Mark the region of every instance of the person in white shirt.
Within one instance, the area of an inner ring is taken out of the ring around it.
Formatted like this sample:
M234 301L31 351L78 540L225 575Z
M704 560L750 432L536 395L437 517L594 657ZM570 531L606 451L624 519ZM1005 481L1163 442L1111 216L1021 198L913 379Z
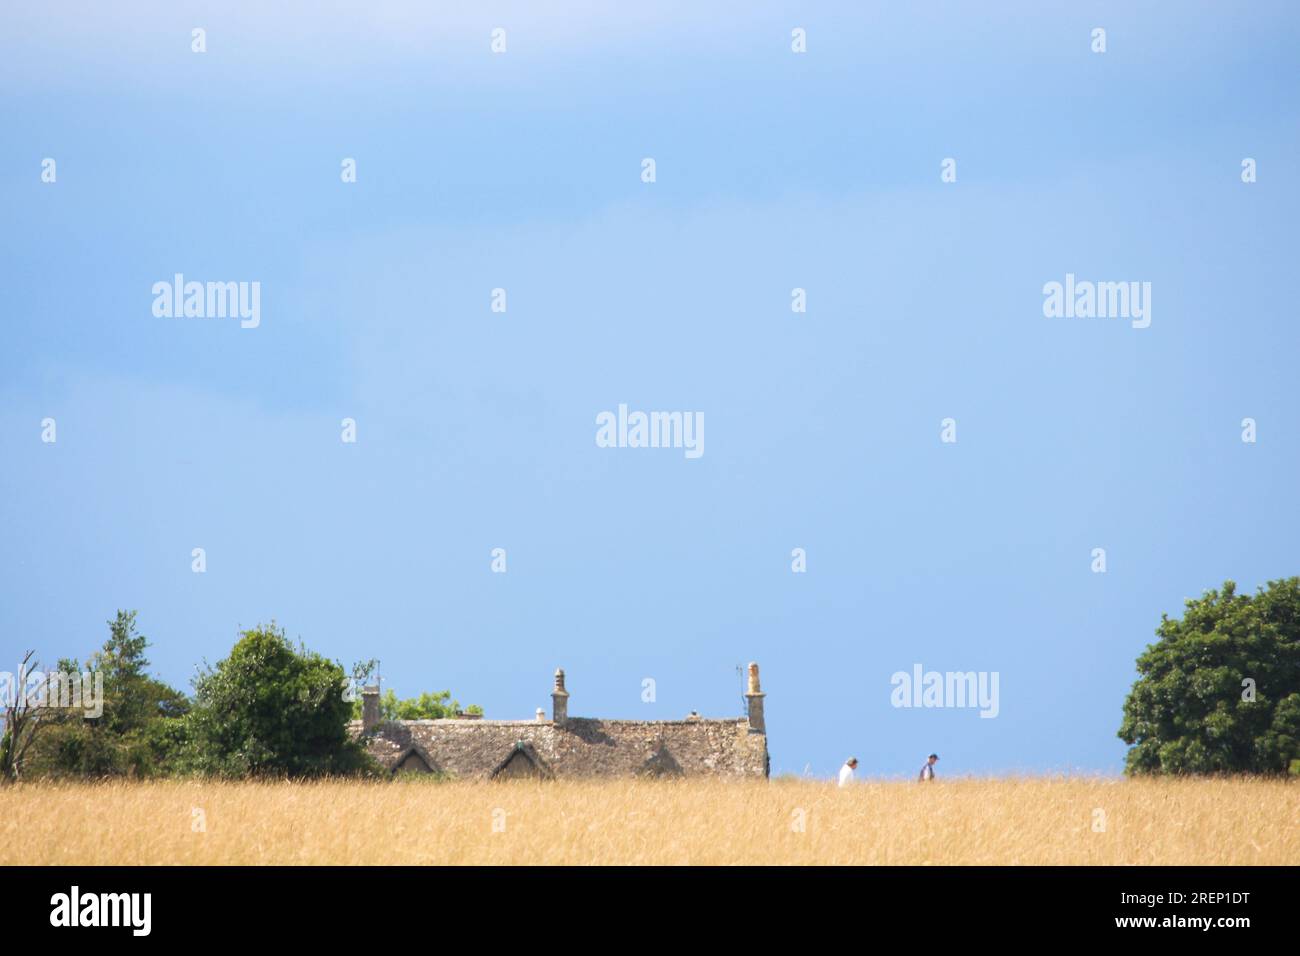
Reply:
M850 757L841 768L838 775L838 786L842 788L847 786L854 781L855 769L858 763L856 757Z

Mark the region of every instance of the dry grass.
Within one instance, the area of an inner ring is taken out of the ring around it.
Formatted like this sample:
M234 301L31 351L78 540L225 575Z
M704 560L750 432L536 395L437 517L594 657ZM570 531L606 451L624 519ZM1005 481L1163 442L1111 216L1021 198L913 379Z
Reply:
M924 786L911 783L865 783L843 792L826 783L807 781L740 782L370 783L342 782L257 784L180 782L21 785L0 790L0 864L1150 864L1300 864L1300 786L1275 780L1115 780L1074 778L946 781ZM1093 830L1098 809L1106 815L1104 833Z

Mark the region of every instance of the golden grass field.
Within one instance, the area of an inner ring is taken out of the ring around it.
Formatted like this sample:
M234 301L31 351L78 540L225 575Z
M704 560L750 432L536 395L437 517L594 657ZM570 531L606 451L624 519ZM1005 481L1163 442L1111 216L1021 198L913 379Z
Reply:
M226 783L188 781L89 783L27 783L0 789L0 864L1003 864L1300 864L1300 784L1259 780L1124 780L1077 778L1025 778L989 780L943 780L927 785L898 782L863 783L842 791L827 782L785 779L770 782L670 781L463 783L404 782Z

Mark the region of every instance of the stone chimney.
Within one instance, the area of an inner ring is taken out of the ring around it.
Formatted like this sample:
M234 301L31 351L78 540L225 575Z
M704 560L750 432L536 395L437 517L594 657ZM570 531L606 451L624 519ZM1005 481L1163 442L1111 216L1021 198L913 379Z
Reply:
M764 708L764 700L765 694L761 691L758 664L751 661L748 666L748 687L745 696L747 703L747 716L751 732L765 733Z
M539 722L545 722L545 713L543 709L539 707L536 711L536 720Z
M368 732L380 723L379 687L375 685L362 687L362 714L363 732Z
M563 669L556 669L554 681L554 689L552 694L553 702L553 722L558 725L565 723L567 719L567 706L569 695L565 687L565 677Z

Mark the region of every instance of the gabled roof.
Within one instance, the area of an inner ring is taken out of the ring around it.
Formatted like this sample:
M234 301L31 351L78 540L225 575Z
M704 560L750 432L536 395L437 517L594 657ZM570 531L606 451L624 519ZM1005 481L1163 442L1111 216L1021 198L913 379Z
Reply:
M524 771L542 777L590 777L677 776L767 776L766 739L742 717L677 721L606 720L591 718L569 718L559 725L549 721L435 720L386 722L365 735L358 721L349 730L388 772L403 760L429 765L440 776L483 780L521 775Z
M526 760L537 772L542 778L551 779L554 775L549 766L545 763L532 745L525 741L521 740L516 742L510 751L496 766L491 773L491 778L496 779L501 772L514 761L519 759Z
M682 776L684 771L678 762L667 748L661 741L657 749L645 762L640 769L639 773L644 776L657 777L667 777Z
M396 774L401 766L409 757L413 755L423 762L430 772L435 774L443 772L438 764L429 754L425 748L418 743L413 742L400 752L389 764L390 773Z

